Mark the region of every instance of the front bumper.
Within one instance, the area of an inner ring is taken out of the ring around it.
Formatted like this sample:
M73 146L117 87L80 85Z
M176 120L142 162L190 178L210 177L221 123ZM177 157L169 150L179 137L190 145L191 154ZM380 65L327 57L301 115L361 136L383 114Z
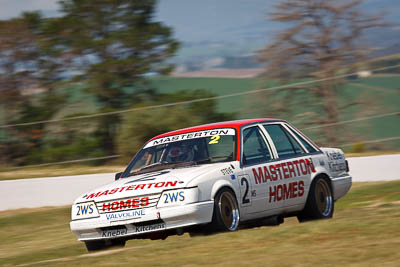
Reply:
M126 237L134 238L134 236L153 232L162 231L194 225L202 224L211 222L214 202L210 201L199 202L195 203L172 207L166 207L160 208L154 207L141 209L137 216L125 216L127 212L123 211L105 214L101 214L100 217L80 220L75 220L70 222L70 227L72 232L77 235L78 240L82 241Z

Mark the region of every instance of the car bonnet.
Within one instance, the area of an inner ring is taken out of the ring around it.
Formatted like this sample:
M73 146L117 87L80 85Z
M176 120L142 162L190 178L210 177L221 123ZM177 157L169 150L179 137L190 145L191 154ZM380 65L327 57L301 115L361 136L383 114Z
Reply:
M79 197L75 202L76 203L91 201L99 202L103 201L155 194L160 193L165 190L172 189L182 188L186 187L188 183L198 176L203 175L217 169L218 168L227 164L228 163L215 163L217 164L194 165L186 167L173 169L166 169L147 173L121 179L93 190Z

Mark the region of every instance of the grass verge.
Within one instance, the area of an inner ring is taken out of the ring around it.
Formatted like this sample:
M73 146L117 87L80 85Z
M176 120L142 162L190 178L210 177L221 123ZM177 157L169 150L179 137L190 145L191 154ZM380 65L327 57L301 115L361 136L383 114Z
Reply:
M25 168L14 169L10 168L0 168L0 180L10 180L30 178L53 177L64 176L81 175L86 174L109 173L115 173L123 171L127 166L110 165L98 166L72 165L59 165L57 166L52 166Z
M340 265L351 266L399 266L398 248L400 247L400 181L393 182L355 183L349 194L337 202L334 219L299 224L295 218L287 218L285 223L277 227L260 227L240 230L232 233L222 233L209 236L200 236L192 239L187 235L170 237L164 241L136 240L128 241L125 248L108 250L101 252L88 254L83 243L77 242L75 236L70 232L68 224L70 215L70 207L30 209L0 212L0 232L3 242L0 243L0 266L14 265L61 266L85 266L89 265L104 266L116 265L121 266L242 266L308 266L313 265L336 266Z

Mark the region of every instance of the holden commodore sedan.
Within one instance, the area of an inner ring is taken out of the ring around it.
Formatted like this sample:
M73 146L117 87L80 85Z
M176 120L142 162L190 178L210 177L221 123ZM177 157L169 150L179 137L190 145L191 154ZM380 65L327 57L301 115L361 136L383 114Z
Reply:
M257 222L273 221L278 224L282 222L284 217L296 216L300 222L307 220L331 218L334 212L334 203L349 191L352 181L344 154L339 148L320 148L301 132L284 120L274 119L250 119L203 125L179 130L163 134L150 139L134 157L124 171L116 174L115 181L109 184L91 191L79 197L72 207L71 229L86 246L89 251L102 249L112 246L123 246L127 240L138 238L163 239L170 235L206 231L236 231L240 225Z

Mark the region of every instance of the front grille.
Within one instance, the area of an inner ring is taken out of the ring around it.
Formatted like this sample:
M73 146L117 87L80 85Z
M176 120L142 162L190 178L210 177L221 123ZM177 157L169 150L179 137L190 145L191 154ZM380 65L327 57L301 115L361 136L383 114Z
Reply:
M154 194L137 196L133 197L118 199L104 201L96 203L99 213L101 214L114 212L131 210L148 208L155 207L157 204L161 194Z

